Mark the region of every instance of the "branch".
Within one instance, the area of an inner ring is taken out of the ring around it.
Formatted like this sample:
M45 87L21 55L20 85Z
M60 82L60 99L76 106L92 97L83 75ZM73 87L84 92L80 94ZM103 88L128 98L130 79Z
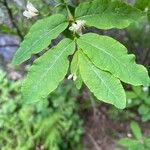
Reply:
M22 40L23 40L23 36L20 30L17 25L15 20L13 16L12 10L10 9L8 5L7 0L2 1L3 4L6 8L10 19L13 26L16 30L18 34L21 39Z
M0 45L0 48L9 47L18 47L20 45L16 44L7 44L5 45Z
M97 150L102 150L97 143L93 137L89 132L88 134L87 134L90 139L94 145L96 149Z

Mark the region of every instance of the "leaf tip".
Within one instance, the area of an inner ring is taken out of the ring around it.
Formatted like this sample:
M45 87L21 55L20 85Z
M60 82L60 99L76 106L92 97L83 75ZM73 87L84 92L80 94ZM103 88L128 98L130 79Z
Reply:
M115 104L113 105L119 109L123 109L122 110L126 108L126 100L124 103L120 104Z

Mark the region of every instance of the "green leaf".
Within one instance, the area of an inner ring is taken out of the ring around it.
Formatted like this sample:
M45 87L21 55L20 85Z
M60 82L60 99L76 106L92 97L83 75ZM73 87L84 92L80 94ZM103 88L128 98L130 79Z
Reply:
M150 6L150 1L148 0L136 0L135 3L135 5L134 6L139 9L143 11L144 11L145 8L149 6Z
M146 148L145 147L142 143L141 143L138 144L129 148L128 150L150 150Z
M127 138L125 138L121 139L118 143L119 145L127 147L133 147L139 144L139 141Z
M77 89L80 89L82 85L82 80L79 70L79 62L78 55L78 51L74 54L71 64L71 74L75 75L77 78L75 81L75 86L76 84Z
M78 39L77 42L78 45L83 51L91 60L97 67L103 70L111 72L114 76L118 78L124 82L135 85L135 86L140 85L149 85L150 83L150 79L147 72L146 68L141 65L137 65L135 62L135 58L134 55L129 55L128 56L126 47L125 47L120 43L114 39L110 37L106 36L102 36L92 33L87 33L89 34L85 34Z
M146 114L141 116L142 122L146 122L150 120L150 112Z
M77 72L77 79L74 81L77 89L81 89L83 81L82 80L79 70Z
M150 137L146 137L145 139L144 137L144 145L149 148L150 148Z
M127 100L128 99L134 99L138 97L134 92L130 91L126 91Z
M90 90L92 92L93 92L96 97L100 100L104 101L104 102L112 104L121 109L125 108L126 104L126 99L124 90L119 80L113 76L108 72L103 71L94 66L86 56L84 53L80 52L79 55L79 68L81 76L84 82Z
M144 100L145 104L149 105L150 107L150 96L146 97Z
M68 55L74 54L73 53L75 49L75 42L69 39L64 39L55 47L51 49L42 56L36 60L32 66L30 68L27 76L24 82L22 89L24 102L30 103L39 101L40 100L46 98L48 94L55 90L58 85L60 81L62 81L66 74L69 66Z
M29 32L25 37L24 41L20 44L20 48L17 51L13 59L12 64L17 65L21 63L30 58L32 54L35 54L39 52L45 48L50 44L51 40L56 38L68 25L68 23L63 15L59 14L56 14L51 16L40 20L35 23L31 28Z
M132 23L139 20L143 15L141 11L125 3L117 1L113 2L110 1L112 0L95 0L91 2L82 3L77 7L75 12L75 16L77 20L84 20L86 21L86 25L90 26L94 26L101 29L121 28L124 28L128 26Z
M132 131L132 132L136 138L136 139L141 140L142 140L142 135L141 130L139 126L136 122L131 122L130 126Z
M150 110L148 105L143 104L141 105L140 106L138 109L139 114L144 115L148 114L149 116L149 110Z
M132 86L133 91L138 95L140 96L142 91L141 87L139 86Z
M74 55L72 60L71 63L71 74L76 74L79 69L79 65L78 54L78 50Z
M2 70L0 68L0 81L1 83L6 75L6 73Z
M148 20L150 23L150 4L149 6L147 14Z

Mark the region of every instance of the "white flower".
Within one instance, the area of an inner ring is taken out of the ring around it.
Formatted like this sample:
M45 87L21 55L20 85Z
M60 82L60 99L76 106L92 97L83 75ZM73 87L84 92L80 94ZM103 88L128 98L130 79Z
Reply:
M148 12L149 8L147 6L144 11L147 12Z
M78 28L77 24L73 23L72 24L69 28L70 31L76 32L78 29Z
M74 82L77 78L77 76L75 75L73 75L73 80Z
M85 21L83 20L78 20L74 23L72 23L72 24L69 28L69 30L80 35L82 35L82 28L84 27L85 23Z
M29 19L33 17L38 15L38 10L34 7L32 3L28 1L27 4L26 9L28 9L24 11L23 14L23 15Z
M70 74L67 78L68 80L73 79L74 82L77 78L78 77L74 74Z
M149 88L150 87L145 87L147 86L143 87L142 89L144 92L148 92Z
M30 11L25 10L23 13L23 15L29 19L33 17L39 15L35 13Z
M86 22L87 21L81 20L77 20L76 22L79 26L84 27L84 26Z
M35 13L38 13L38 10L34 7L32 3L28 1L27 4L26 8L27 8L28 11L31 11Z
M127 135L130 139L132 136L132 134L131 133L127 133Z
M131 104L132 100L133 99L128 98L130 99L127 100L128 104Z
M74 74L70 74L67 78L68 80L72 79L73 75Z

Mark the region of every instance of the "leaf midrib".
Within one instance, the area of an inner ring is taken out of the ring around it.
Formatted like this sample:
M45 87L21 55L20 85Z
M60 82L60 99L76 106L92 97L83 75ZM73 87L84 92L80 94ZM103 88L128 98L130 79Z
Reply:
M42 41L40 40L49 34L49 33L57 29L57 27L58 29L60 25L61 26L63 24L68 23L64 21L65 22L63 22L56 27L55 27L52 29L46 32L41 36L39 37L41 38L39 38L27 49L23 51L22 52L19 56L21 59L22 57L23 56L31 50L34 46L35 45L40 41ZM33 50L33 55L35 53ZM46 34L45 35L45 33L46 33Z
M99 13L92 13L92 14L88 14L89 15L79 16L79 17L77 17L77 19L82 19L87 17L92 17L92 18L96 16L98 16L99 18L102 18L103 15L108 15L109 14L109 11L107 11L108 10L108 7L101 12ZM119 13L119 16L121 16L121 17L126 17L126 15L128 15L128 14L121 14L121 13ZM110 14L112 14L115 15L118 14L118 13L117 13L113 11ZM105 12L106 12L106 13ZM105 14L104 13L105 13Z
M88 42L87 43L84 39L84 41L81 42L83 42L90 45L95 48L100 50L111 57L115 59L118 63L123 63L120 61L115 57L114 56L103 49L92 44ZM123 65L125 66L124 63ZM83 51L84 51L84 50L83 49Z
M39 81L38 79L38 81L35 88L37 89L40 83L43 83L41 81L46 77L48 73L55 64L57 61L65 51L72 43L72 41L69 45L68 43L68 46L63 49L65 50L61 51L61 53L57 56L59 57L56 57L55 61L54 61L43 75L43 77L42 75Z
M129 75L130 80L131 79L131 75L129 70L127 66L115 57L109 53L107 52L103 49L96 46L92 44L87 42L85 40L81 42L85 42L85 43L90 45L94 47L95 48L100 50L106 54L107 54L111 57L113 58L119 63L123 65L126 70L127 68ZM117 76L118 77L120 78L117 74L115 73ZM84 50L83 49L83 51L84 51Z
M104 80L100 77L98 73L94 68L95 67L96 68L92 63L92 65L89 63L88 63L92 71L93 69L94 72L97 76L103 83L108 90L109 92L110 90L110 93L114 96L117 101L118 101L117 97L115 95L111 90L109 87L110 86L107 86Z

